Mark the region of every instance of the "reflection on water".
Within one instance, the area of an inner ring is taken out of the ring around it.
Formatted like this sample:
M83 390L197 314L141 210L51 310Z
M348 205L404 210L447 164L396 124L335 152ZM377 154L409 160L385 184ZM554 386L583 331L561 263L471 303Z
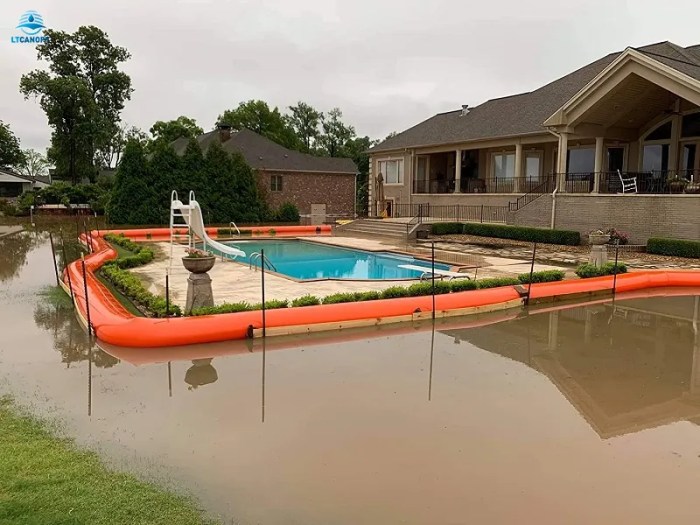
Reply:
M45 234L36 234L28 232L19 233L0 238L0 283L4 282L16 276L26 263L28 254L38 245L44 242L47 237Z
M502 312L473 318L439 320L434 325L407 324L370 331L349 331L266 341L231 342L172 349L107 349L115 358L90 345L69 309L49 303L38 293L53 280L50 253L42 240L0 290L0 317L5 336L0 339L0 387L41 414L61 418L67 433L100 452L111 464L151 477L161 477L193 493L205 507L229 522L278 524L435 523L696 523L700 507L696 494L700 481L700 349L698 296L619 300L556 311ZM488 323L520 313L520 317L495 324Z

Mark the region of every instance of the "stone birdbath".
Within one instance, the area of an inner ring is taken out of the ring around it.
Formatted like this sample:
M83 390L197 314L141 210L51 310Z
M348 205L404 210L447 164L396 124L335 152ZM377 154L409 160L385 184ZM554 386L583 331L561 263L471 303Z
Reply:
M590 245L603 245L609 242L610 238L610 235L601 231L590 232L588 237Z
M606 244L610 241L610 235L600 230L588 233L589 243L591 246L591 252L589 258L589 263L599 267L604 266L607 262L607 248Z
M187 255L182 258L183 265L190 273L188 280L187 295L185 309L185 315L189 315L193 309L208 306L214 306L213 291L212 293L211 279L207 272L212 269L215 263L215 256L210 253L196 249L187 249Z

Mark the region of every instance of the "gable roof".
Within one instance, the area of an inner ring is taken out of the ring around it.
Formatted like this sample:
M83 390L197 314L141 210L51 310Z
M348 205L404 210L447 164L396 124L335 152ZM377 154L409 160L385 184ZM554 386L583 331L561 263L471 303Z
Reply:
M245 129L235 132L231 132L230 138L221 143L224 151L241 153L249 165L254 169L280 171L313 172L348 174L357 174L357 167L352 159L336 157L319 157L288 149L250 130ZM203 151L206 151L211 144L220 141L220 133L217 129L203 134L196 138ZM182 155L186 149L189 139L181 138L171 143L177 154Z
M438 114L371 148L371 153L423 146L438 145L546 132L543 123L594 78L623 53L612 53L534 91L501 98L492 99L470 110L466 116L459 110ZM695 79L700 79L700 45L684 48L670 42L663 42L634 49Z
M4 182L10 182L25 183L23 182L37 183L43 186L51 184L49 176L39 176L33 177L24 175L5 168L0 168L0 174L4 175ZM12 180L13 177L19 180Z

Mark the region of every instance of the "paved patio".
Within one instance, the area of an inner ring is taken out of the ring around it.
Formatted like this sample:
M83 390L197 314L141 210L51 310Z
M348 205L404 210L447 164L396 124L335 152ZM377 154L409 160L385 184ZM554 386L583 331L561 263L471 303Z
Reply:
M323 297L334 293L376 290L380 291L391 286L401 285L405 286L418 281L393 281L376 280L368 281L330 280L299 282L268 272L265 277L266 289L266 299L285 299L292 300L307 294ZM261 272L249 268L247 264L219 260L209 273L216 303L245 301L258 304L261 300ZM436 251L436 258L463 268L470 277L474 277L474 266L479 266L477 278L513 276L530 271L529 260L486 256L456 257L460 260L451 260L448 252ZM157 254L156 259L151 263L142 267L130 270L145 283L153 294L165 295L165 277L169 267L169 242L152 243ZM372 251L393 251L406 252L406 247L378 241L348 237L313 237L307 239L316 242ZM180 258L185 255L185 246L175 246L173 266L170 272L170 296L174 303L185 306L188 273L181 264ZM556 269L567 269L561 266L536 263L535 270Z

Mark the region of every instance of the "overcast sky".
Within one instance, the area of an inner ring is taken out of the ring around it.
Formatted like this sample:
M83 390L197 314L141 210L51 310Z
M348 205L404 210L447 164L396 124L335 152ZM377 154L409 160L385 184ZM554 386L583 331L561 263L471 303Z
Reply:
M393 130L401 131L438 112L460 108L461 104L477 105L486 99L532 90L610 52L667 39L684 46L699 42L700 1L598 0L581 2L502 0L479 1L411 0L119 0L111 3L104 0L6 0L0 3L0 120L8 122L25 147L46 148L51 132L36 100L24 100L17 90L21 74L41 66L31 45L10 44L20 15L28 9L39 11L48 27L72 32L82 25L95 25L106 31L113 43L126 47L133 57L122 67L131 76L134 92L122 115L124 122L147 130L155 121L175 118L182 114L192 117L206 130L212 127L218 114L246 99L262 99L283 109L301 99L324 111L338 105L359 134L381 139Z

